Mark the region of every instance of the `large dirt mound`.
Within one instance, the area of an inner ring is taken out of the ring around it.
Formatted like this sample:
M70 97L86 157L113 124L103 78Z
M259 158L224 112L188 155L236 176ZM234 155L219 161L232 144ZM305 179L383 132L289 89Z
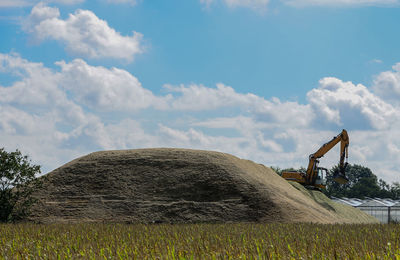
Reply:
M183 149L169 149L163 148L96 152L74 160L48 174L43 188L36 193L39 202L32 210L31 220L42 222L108 221L113 222L169 222L173 223L186 222L226 222L249 221L276 222L360 223L375 222L373 218L366 218L360 211L350 208L351 214L341 214L333 207L326 207L301 190L295 188L267 167L223 153Z

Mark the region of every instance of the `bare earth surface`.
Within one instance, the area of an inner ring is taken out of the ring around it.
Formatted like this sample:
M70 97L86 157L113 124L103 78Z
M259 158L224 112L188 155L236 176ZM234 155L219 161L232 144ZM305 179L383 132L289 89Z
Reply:
M124 150L95 152L72 161L48 174L44 187L36 193L39 203L33 208L30 220L47 223L56 222L77 222L88 221L142 223L161 223L234 222L307 222L330 223L376 223L375 219L354 208L336 204L318 191L308 191L298 184L291 185L269 168L251 161L240 159L231 155L217 152L182 149L159 148L153 149Z

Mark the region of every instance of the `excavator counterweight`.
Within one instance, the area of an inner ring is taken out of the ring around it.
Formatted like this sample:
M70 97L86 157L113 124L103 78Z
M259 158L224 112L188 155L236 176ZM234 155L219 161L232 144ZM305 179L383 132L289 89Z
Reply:
M286 171L282 172L282 177L290 181L294 181L300 183L309 188L325 189L326 187L324 180L323 173L327 174L327 169L318 166L320 157L322 157L337 144L340 142L340 150L339 173L332 178L336 181L341 184L345 184L349 181L345 175L345 171L347 164L348 152L349 138L346 130L343 129L342 132L335 137L330 141L326 143L322 146L314 153L309 156L309 163L306 172Z

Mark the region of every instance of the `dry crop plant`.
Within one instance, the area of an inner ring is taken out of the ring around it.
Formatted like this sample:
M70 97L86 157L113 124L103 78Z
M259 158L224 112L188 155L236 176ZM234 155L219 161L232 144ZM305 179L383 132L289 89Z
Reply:
M243 224L193 224L171 225L167 224L153 225L93 224L60 224L46 225L24 224L0 224L0 259L283 259L400 259L400 225L326 225L304 224Z

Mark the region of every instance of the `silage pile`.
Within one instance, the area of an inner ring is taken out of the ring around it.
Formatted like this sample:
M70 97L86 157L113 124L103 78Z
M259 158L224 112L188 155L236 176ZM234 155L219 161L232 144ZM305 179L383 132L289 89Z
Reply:
M39 202L33 209L30 219L39 222L74 222L91 221L137 223L188 223L211 222L292 222L341 223L370 223L377 221L370 217L358 210L350 207L344 210L320 193L317 197L301 187L294 187L269 168L251 161L241 159L225 153L184 149L172 149L162 148L95 152L72 161L48 174L43 188L36 193Z

